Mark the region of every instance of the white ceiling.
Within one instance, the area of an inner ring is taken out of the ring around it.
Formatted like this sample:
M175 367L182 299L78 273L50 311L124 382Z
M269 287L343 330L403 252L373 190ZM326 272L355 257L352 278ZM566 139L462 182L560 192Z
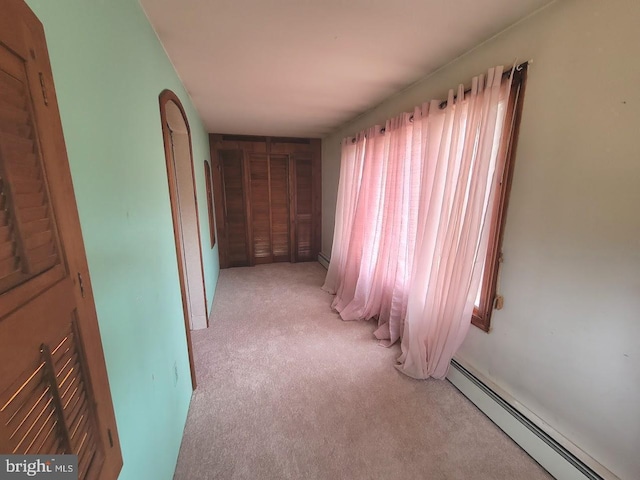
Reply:
M384 98L423 77L552 0L139 0L191 97L209 132L282 136L322 137L345 122L381 102Z

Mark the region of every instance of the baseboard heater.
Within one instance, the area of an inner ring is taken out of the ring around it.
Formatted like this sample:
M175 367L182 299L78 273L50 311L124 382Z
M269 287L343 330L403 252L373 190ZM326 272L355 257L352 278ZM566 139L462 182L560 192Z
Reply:
M325 255L324 253L320 252L318 255L318 262L326 269L328 269L330 261L330 258Z
M553 429L529 412L525 415L504 398L507 394L499 392L497 387L493 388L480 378L478 373L471 368L462 364L458 359L453 359L447 379L468 398L499 427L552 475L559 480L585 480L620 480L616 476L566 439L557 434L562 440L558 441L539 425L544 425L548 431Z

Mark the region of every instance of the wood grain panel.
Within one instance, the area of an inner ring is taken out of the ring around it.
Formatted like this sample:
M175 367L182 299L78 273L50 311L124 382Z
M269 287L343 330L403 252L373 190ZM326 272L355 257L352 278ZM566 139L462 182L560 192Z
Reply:
M272 261L271 226L270 211L269 165L267 155L259 154L249 154L250 174L250 200L253 254L253 261L256 263L268 263Z
M84 480L96 477L100 472L104 459L104 448L97 433L95 403L86 371L86 359L82 350L75 319L73 319L63 337L50 344L43 344L38 351L31 352L33 359L31 367L22 372L10 387L0 394L0 422L8 443L9 451L14 454L35 454L50 453L79 455L79 478Z
M3 267L9 264L9 274L0 280L0 451L20 453L74 453L79 456L80 480L116 480L123 464L88 269L57 103L42 25L23 0L3 0L0 18L0 255Z
M220 150L219 157L221 169L223 197L225 230L227 252L227 261L229 266L247 266L249 262L246 237L247 223L245 203L244 178L242 155L241 150Z
M289 158L285 155L270 155L270 162L271 211L272 247L273 261L290 261L290 243L289 234L290 230L289 207Z
M312 162L310 158L295 158L295 186L296 190L295 199L296 216L295 214L296 230L296 261L308 261L313 259L313 231L312 224L313 202L312 190L313 186L312 177Z
M30 105L24 71L18 68L13 57L6 56L5 70L0 70L0 205L4 213L0 218L0 293L8 290L59 263L58 247L46 189L38 144L33 128L34 120Z
M231 236L241 235L244 230L247 237L248 264L265 263L276 261L316 261L320 243L321 201L320 139L246 136L238 135L210 134L212 157L218 158L218 152L234 150L244 155L246 223L243 230L239 223ZM227 247L223 232L226 228L226 222L218 222L221 267L235 266L227 260L231 246ZM214 189L217 175L214 167Z

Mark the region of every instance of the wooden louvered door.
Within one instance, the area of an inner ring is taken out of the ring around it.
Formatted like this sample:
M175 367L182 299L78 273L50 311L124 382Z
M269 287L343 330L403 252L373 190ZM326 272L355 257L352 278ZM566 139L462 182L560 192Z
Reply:
M296 247L295 254L296 261L308 261L313 260L314 250L313 246L314 236L314 224L313 219L314 207L313 203L312 166L312 157L296 156L293 161L295 171L294 178L294 186L295 190L294 201L295 214L294 215L296 228L295 237L295 243Z
M251 244L253 264L257 264L277 262L286 262L290 260L290 240L289 235L290 229L289 206L289 158L285 155L271 155L252 152L249 156L250 174L250 192Z
M0 453L73 453L79 455L79 479L116 479L122 465L115 421L80 228L42 25L21 0L4 0L0 20L0 383Z
M265 137L234 135L210 134L211 154L214 164L213 175L217 217L225 220L217 222L221 268L277 262L316 261L320 244L321 198L320 139Z
M272 255L271 222L270 204L269 163L268 155L265 154L249 153L250 187L249 194L250 216L251 220L250 229L252 264L272 263Z
M285 155L279 155L271 154L269 157L269 168L271 220L272 248L272 262L286 262L290 261L290 239L289 235L290 231L289 204L290 200L289 189L289 157Z
M217 158L218 162L218 170L220 174L220 185L217 190L222 191L223 221L218 221L219 235L223 243L222 247L226 253L224 261L225 266L235 267L249 265L247 230L246 201L244 186L244 179L243 156L241 150L221 150Z

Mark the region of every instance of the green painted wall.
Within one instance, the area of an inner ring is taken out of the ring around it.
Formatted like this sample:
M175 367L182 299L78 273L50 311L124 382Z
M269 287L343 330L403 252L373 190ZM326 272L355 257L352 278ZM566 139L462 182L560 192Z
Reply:
M212 250L209 246L206 198L202 161L209 158L208 138L198 115L139 4L136 0L27 0L44 25L48 44L91 275L124 458L121 480L160 480L172 478L191 395L191 386L159 114L158 94L164 89L172 89L182 101L189 119L192 135L208 306L212 302L219 270L217 246Z

